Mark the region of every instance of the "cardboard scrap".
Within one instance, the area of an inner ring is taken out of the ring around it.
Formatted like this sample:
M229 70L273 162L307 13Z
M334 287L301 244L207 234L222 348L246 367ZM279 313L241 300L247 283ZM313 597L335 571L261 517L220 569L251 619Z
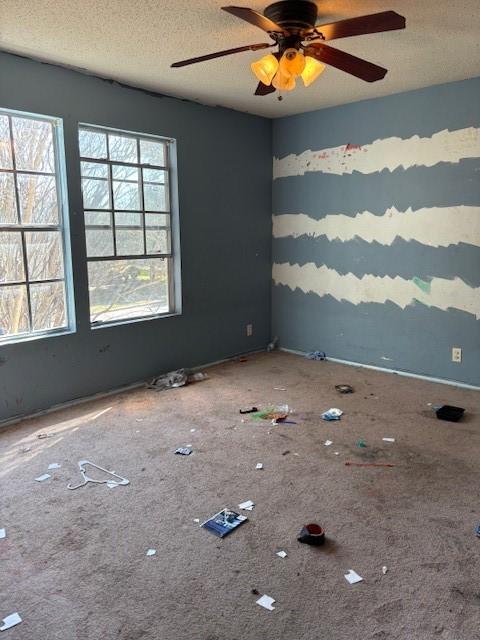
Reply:
M276 608L272 606L275 601L274 599L267 595L262 595L255 603L270 611L272 611Z
M51 477L50 474L45 473L45 474L42 475L34 479L38 482L42 482L46 480Z
M17 625L22 622L22 618L20 616L17 612L14 613L9 615L4 618L3 619L3 624L0 628L0 631L4 631L9 629Z
M254 501L248 500L244 502L239 504L238 506L240 509L252 511L255 505Z
M349 584L354 584L358 582L363 581L363 578L353 570L349 570L347 574L343 575Z

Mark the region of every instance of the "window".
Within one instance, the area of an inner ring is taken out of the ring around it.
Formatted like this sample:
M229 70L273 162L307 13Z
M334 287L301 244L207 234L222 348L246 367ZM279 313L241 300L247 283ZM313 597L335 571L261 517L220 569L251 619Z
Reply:
M70 330L73 316L70 293L67 289L66 274L70 272L69 253L66 241L64 183L59 161L59 142L62 138L61 122L56 119L0 110L0 342L20 339L31 336Z
M88 267L91 324L95 325L168 314L174 310L174 277L171 228L171 158L174 143L168 139L80 125L79 139Z

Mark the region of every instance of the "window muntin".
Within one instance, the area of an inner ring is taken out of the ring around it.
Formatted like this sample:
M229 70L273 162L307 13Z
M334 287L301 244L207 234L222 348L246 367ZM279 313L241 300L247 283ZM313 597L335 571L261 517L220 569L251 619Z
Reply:
M67 233L64 218L63 175L59 162L59 142L61 138L61 125L56 119L4 110L0 110L0 343L55 332L63 332L71 327L73 314L69 313L69 284L66 280Z
M173 263L171 233L170 183L171 177L169 139L89 126L82 124L79 128L79 141L90 298L90 316L92 325L144 318L172 313L174 304L173 285Z

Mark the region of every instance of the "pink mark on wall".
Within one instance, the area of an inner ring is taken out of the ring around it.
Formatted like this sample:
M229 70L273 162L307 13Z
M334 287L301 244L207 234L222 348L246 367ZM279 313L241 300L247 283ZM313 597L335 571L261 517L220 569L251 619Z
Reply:
M352 151L358 151L362 149L361 145L354 144L352 143L348 143L345 147L345 152Z

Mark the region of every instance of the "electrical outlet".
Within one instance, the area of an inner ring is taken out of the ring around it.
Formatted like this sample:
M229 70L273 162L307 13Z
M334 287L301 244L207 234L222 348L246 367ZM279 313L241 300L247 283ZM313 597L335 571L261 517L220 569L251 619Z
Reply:
M253 334L253 324L247 324L246 327L246 333L247 337L251 337Z
M461 363L462 359L462 349L459 347L453 347L452 350L452 362Z

